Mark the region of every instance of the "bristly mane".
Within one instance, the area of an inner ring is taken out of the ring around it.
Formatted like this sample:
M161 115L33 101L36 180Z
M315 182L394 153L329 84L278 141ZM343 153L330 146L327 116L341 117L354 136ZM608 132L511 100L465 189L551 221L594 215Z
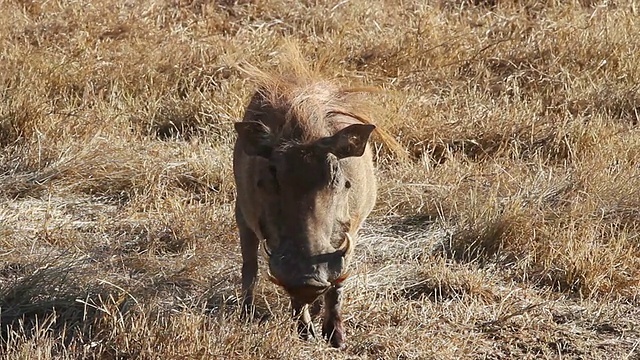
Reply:
M275 124L266 124L277 138L291 140L306 143L331 134L335 131L329 119L336 115L343 115L352 117L364 123L370 123L365 115L358 109L362 104L354 95L353 91L342 89L332 82L324 80L317 80L308 73L295 73L287 75L270 75L256 69L251 69L251 75L258 80L258 90L252 101L260 104L250 104L250 110L267 114L278 115L283 123Z
M280 141L302 143L308 143L323 137L332 135L336 130L330 120L337 115L347 116L366 124L373 124L367 115L365 109L369 108L368 103L357 94L365 92L379 92L379 89L372 87L362 87L344 88L331 81L322 78L317 70L309 67L295 44L287 43L281 57L281 61L277 73L268 73L246 63L237 67L256 83L258 89L247 110L265 123L274 138ZM400 158L406 158L406 151L390 134L378 127L375 131L385 145ZM272 122L264 121L268 116L261 117L260 113L267 115L271 114ZM272 123L276 117L281 123Z

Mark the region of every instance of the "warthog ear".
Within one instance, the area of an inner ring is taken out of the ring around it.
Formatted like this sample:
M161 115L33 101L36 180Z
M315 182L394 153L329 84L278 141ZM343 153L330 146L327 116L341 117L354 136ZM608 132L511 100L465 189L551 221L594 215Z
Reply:
M239 139L242 143L242 148L247 155L254 156L260 156L266 158L270 157L272 150L272 140L269 128L260 122L238 122L234 123L235 130L237 131Z
M366 146L371 133L375 129L375 125L367 124L353 124L339 131L332 136L321 140L320 146L327 149L328 152L334 154L339 159L350 157L358 157L363 155Z

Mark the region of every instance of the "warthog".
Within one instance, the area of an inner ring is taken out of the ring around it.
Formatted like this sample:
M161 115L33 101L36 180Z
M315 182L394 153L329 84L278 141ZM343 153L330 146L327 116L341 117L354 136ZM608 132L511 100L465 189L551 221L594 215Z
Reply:
M298 332L305 339L315 334L308 308L320 295L324 296L325 309L321 334L335 347L344 347L345 335L340 311L343 281L348 277L348 269L357 238L356 234L374 206L377 188L371 151L367 141L375 128L351 106L353 90L344 90L328 82L316 81L298 75L288 78L281 76L269 76L262 73L262 83L250 101L242 121L234 124L238 137L235 145L233 166L237 189L236 220L239 231L243 261L242 270L243 308L250 314L253 310L253 295L258 269L258 254L261 242L267 255L270 280L284 289L290 295L294 318L298 320Z

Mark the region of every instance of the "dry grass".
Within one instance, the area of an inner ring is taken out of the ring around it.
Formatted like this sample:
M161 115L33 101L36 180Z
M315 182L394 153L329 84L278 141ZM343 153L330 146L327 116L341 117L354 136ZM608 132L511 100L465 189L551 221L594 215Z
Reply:
M0 353L9 359L127 358L264 358L611 359L640 359L640 132L640 37L639 6L634 0L518 1L299 1L104 1L100 2L8 0L0 4ZM352 277L348 281L345 308L348 348L340 353L321 341L301 342L296 337L285 294L264 281L258 287L260 309L270 320L245 324L238 319L239 249L233 215L234 186L231 174L232 121L240 118L254 85L236 66L246 62L268 71L278 66L279 53L288 39L297 42L304 56L326 76L349 86L377 86L385 91L372 95L374 120L410 152L411 160L399 159L378 142L377 160L381 191L377 208L363 232Z

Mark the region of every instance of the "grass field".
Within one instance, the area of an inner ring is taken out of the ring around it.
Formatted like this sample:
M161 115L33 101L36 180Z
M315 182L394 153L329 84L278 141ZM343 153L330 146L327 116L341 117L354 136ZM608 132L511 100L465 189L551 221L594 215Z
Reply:
M50 1L4 0L0 6L0 355L13 359L640 359L640 16L640 5L634 0L549 0L333 1L236 0ZM245 323L239 319L240 253L233 213L235 191L231 167L234 121L239 120L256 84L237 68L245 62L267 71L278 70L284 43L295 41L304 57L325 77L349 86L376 86L383 91L367 95L373 121L395 138L407 154L395 152L374 136L380 192L377 206L362 231L343 305L348 348L337 352L321 340L298 341L286 294L261 276L257 291L258 309L270 319Z

